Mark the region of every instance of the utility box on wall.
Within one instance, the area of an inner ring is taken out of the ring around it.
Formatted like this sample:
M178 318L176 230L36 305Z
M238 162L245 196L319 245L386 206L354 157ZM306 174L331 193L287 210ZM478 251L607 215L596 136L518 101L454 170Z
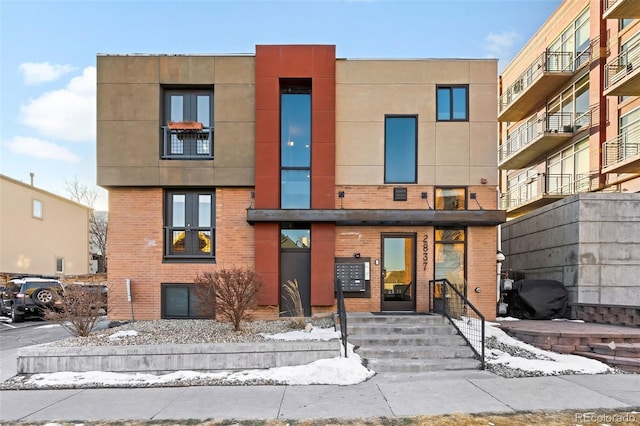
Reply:
M335 258L335 280L336 284L341 286L345 297L370 297L370 258Z

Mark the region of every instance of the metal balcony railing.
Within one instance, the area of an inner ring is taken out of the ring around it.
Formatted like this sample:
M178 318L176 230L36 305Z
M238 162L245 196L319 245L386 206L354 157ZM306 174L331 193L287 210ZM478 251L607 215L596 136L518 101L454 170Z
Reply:
M623 132L613 139L606 141L603 145L602 151L603 159L602 163L604 167L609 167L625 160L633 156L640 154L640 119L633 124L631 129Z
M163 138L163 144L162 159L209 159L213 158L213 136L214 132L213 128L205 127L201 129L190 129L186 130L178 129L171 129L167 126L162 126Z
M590 174L540 174L530 178L525 183L516 186L503 194L501 201L501 208L507 210L513 209L545 195L563 196L588 191L590 186Z
M560 72L573 71L575 68L573 52L544 52L518 77L512 85L508 87L499 99L499 112L501 112L509 106L514 101L545 72Z
M506 143L500 146L499 151L499 163L514 155L532 143L540 139L540 137L546 133L573 133L575 126L572 113L552 113L550 114L540 114L537 119L530 119L527 124L520 127L514 132L508 135ZM580 122L584 121L584 114L580 116Z
M634 70L638 70L640 67L640 41L631 46L628 50L621 53L609 61L605 66L605 90L627 78Z

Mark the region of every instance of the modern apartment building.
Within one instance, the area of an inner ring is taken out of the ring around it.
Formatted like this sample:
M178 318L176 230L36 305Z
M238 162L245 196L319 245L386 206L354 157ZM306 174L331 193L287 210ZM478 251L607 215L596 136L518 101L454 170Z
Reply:
M505 211L499 209L496 143L497 60L443 59L393 60L336 59L334 45L258 45L254 55L101 55L97 57L98 185L109 189L109 316L113 319L137 318L144 319L198 317L192 284L198 273L237 266L254 268L264 281L257 318L275 318L288 313L281 286L294 278L299 284L305 315L335 311L335 282L345 290L347 312L409 311L426 312L430 309L430 279L449 278L490 318L495 318L497 225L506 221ZM130 282L130 302L125 283Z
M88 207L44 190L33 185L33 180L28 184L0 174L0 274L7 277L14 275L83 275L89 273L90 263L89 222L92 210Z
M570 302L603 305L638 305L640 290L637 280L640 270L640 132L640 0L564 0L505 69L500 79L498 111L500 142L498 163L501 173L501 205L511 220L502 228L506 267L525 271L532 277L558 279L570 287Z

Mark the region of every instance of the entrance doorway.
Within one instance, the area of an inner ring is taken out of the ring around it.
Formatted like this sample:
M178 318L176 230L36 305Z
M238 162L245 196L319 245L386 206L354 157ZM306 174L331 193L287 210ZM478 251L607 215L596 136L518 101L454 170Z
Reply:
M415 281L415 234L384 234L382 237L382 264L381 311L415 311L416 288Z

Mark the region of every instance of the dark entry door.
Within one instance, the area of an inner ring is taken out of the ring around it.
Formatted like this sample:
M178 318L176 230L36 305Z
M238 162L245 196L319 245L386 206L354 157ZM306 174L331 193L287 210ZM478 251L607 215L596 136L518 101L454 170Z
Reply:
M280 294L280 316L299 316L296 310L295 290L291 286L297 284L297 292L300 297L300 303L305 317L311 317L310 292L310 251L281 251L280 278L281 285Z
M415 311L415 299L416 295L415 276L415 235L411 234L390 234L382 236L382 279L381 310L386 311Z

